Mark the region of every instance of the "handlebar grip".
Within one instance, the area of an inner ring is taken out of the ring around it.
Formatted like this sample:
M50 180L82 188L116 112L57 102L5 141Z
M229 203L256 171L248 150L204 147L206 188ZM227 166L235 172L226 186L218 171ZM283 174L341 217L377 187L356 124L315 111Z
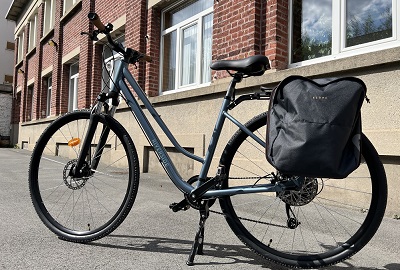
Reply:
M89 13L88 16L89 20L92 21L93 24L102 32L106 30L105 26L104 25L101 21L99 17L96 13Z
M152 57L149 56L145 54L142 55L142 59L143 59L147 62L152 62Z

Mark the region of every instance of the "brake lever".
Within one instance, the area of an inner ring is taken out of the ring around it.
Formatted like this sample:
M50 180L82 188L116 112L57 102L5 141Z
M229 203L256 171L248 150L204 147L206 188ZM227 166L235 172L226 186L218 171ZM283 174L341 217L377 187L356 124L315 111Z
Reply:
M98 30L94 30L92 34L87 32L82 32L79 34L84 35L88 35L91 40L94 41L98 41L98 37L97 37L99 33L99 31Z

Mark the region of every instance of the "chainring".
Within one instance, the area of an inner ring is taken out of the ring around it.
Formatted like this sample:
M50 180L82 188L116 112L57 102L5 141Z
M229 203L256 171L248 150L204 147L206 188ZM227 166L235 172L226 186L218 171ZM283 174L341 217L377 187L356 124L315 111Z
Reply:
M197 210L201 210L200 209L201 200L194 200L190 198L189 194L186 194L184 195L186 200L190 206L191 207ZM186 182L195 187L195 185L198 181L198 175L194 175L196 176L193 176ZM216 199L209 199L208 202L208 206L209 208L215 203ZM205 179L208 180L212 178L210 178Z

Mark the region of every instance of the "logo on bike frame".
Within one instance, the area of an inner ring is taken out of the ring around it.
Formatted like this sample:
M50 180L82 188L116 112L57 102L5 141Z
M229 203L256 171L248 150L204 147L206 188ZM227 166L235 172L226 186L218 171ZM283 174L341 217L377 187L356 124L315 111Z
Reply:
M162 148L159 144L154 138L152 141L151 141L154 148L154 149L159 157L161 162L165 165L163 166L168 166L169 164L167 156L166 157L165 153Z

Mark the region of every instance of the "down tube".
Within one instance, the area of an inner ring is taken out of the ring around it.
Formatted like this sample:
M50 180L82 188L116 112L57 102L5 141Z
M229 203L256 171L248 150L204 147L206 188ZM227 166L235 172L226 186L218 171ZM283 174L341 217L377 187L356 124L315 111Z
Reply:
M120 80L119 86L127 100L127 103L133 112L136 119L143 130L154 150L157 154L166 172L172 181L181 191L185 193L190 193L194 187L185 182L176 169L171 160L165 149L161 143L155 132L151 126L147 118L144 114L140 106L127 86L123 80Z

